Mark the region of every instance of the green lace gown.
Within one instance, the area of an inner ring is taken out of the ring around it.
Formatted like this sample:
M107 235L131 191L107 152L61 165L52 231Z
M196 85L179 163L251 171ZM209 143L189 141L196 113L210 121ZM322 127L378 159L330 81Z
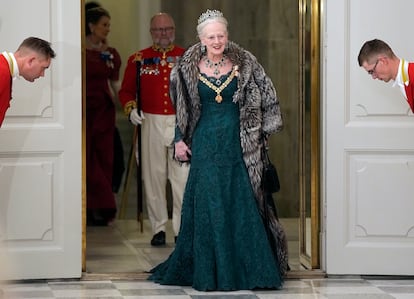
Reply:
M195 289L203 291L214 290L237 290L261 288L279 289L283 282L275 259L272 253L256 203L245 165L243 161L239 133L239 109L237 103L232 102L232 97L237 87L237 76L230 83L221 93L223 100L220 104L215 101L216 92L200 81L198 87L202 105L201 117L193 135L191 165L183 201L181 226L175 249L166 261L152 269L149 279L161 284L172 285L191 286ZM228 75L220 77L222 83Z

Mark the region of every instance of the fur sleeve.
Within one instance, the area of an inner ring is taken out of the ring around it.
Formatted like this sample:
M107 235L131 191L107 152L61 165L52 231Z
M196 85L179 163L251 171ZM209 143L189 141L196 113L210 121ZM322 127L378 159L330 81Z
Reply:
M188 93L181 69L179 63L173 67L170 76L170 97L176 112L176 125L177 129L181 132L181 136L186 143L186 136L188 125L188 117L189 113L187 101L188 97Z
M275 88L269 76L265 72L264 68L258 63L256 58L254 58L253 69L253 74L255 82L259 86L262 100L261 99L262 121L262 129L265 134L270 134L278 132L283 129L283 121L280 107L279 102Z

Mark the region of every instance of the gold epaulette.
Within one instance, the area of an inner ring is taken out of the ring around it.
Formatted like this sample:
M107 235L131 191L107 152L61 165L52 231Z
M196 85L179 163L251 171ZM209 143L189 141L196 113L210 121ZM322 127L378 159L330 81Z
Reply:
M142 52L136 52L134 55L133 63L134 62L143 60L142 59Z
M133 109L137 108L137 105L135 101L130 101L126 103L124 107L124 112L127 117L129 117L129 115Z

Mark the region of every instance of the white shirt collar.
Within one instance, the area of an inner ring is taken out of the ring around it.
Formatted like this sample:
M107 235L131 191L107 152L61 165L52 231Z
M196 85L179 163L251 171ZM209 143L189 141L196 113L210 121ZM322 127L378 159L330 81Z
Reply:
M394 86L398 85L401 89L402 88L406 87L404 86L409 84L408 69L408 62L403 59L400 59L397 76L393 84L393 86ZM403 71L405 75L405 82L403 82Z

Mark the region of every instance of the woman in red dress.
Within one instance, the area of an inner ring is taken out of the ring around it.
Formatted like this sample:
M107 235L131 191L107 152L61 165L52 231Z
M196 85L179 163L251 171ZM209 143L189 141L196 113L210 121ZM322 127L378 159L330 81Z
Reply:
M87 179L86 183L87 195L87 219L88 225L106 225L114 219L116 214L116 202L112 189L113 159L115 120L115 107L113 95L117 93L116 86L118 81L121 62L120 56L116 49L108 46L107 42L107 36L110 30L110 15L105 9L98 7L86 10L86 127L86 169Z

